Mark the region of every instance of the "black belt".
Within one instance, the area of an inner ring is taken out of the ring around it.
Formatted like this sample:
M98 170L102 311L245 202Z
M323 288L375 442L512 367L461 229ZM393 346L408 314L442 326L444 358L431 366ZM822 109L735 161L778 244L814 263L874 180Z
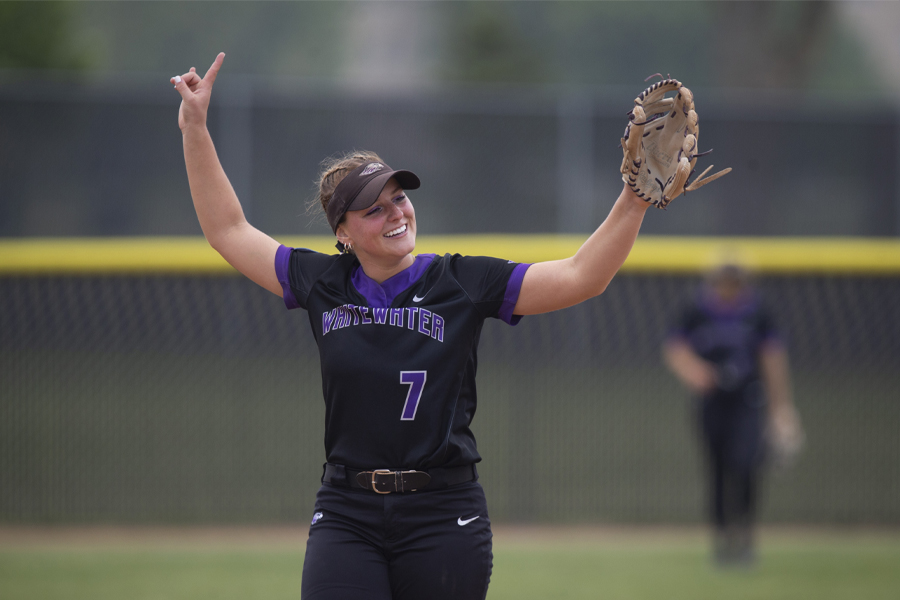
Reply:
M322 482L338 486L368 490L383 494L394 492L410 492L424 489L435 490L477 480L478 474L474 464L459 467L431 469L427 471L382 469L367 471L359 471L340 465L325 463Z

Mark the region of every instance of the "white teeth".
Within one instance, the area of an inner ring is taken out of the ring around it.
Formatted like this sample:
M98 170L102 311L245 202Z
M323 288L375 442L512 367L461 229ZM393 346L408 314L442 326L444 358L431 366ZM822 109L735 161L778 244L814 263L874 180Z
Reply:
M405 232L408 226L404 225L400 227L385 234L385 237L393 237L400 234Z

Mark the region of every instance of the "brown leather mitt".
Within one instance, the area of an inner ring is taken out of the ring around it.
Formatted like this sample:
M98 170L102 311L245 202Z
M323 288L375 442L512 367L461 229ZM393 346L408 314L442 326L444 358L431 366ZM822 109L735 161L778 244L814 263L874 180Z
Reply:
M621 170L623 181L639 196L648 202L662 209L684 192L693 191L731 171L727 168L709 177L703 178L712 168L712 164L692 182L688 181L693 174L697 158L705 153L698 153L698 138L699 132L698 117L695 111L692 92L675 79L663 79L643 91L634 101L635 107L628 113L629 121L621 141L624 155ZM674 97L664 97L668 92L675 92Z

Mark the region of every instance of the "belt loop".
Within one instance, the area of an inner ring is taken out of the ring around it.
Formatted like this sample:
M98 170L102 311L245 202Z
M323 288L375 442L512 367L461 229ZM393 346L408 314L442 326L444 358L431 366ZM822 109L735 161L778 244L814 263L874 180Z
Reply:
M345 485L350 486L352 485L348 476L347 470L345 466L336 464L330 464L326 463L326 469L330 467L332 471L332 475L331 480L333 483L336 479Z

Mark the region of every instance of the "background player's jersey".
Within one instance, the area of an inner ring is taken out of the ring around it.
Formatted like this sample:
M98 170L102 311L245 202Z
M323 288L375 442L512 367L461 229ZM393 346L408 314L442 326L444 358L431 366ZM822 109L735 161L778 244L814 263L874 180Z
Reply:
M357 469L424 469L465 465L480 461L470 426L476 407L475 379L479 336L485 318L496 317L514 325L521 318L512 315L527 265L486 257L418 255L413 266L380 284L367 277L353 255L325 255L308 250L280 247L275 263L288 308L306 308L320 354L326 412L325 444L327 461Z
M713 294L704 291L695 303L684 310L672 335L683 338L699 356L715 365L718 377L718 392L727 394L742 392L760 381L760 353L765 343L778 342L778 334L770 315L755 293L746 293L735 305L725 305L717 301Z

